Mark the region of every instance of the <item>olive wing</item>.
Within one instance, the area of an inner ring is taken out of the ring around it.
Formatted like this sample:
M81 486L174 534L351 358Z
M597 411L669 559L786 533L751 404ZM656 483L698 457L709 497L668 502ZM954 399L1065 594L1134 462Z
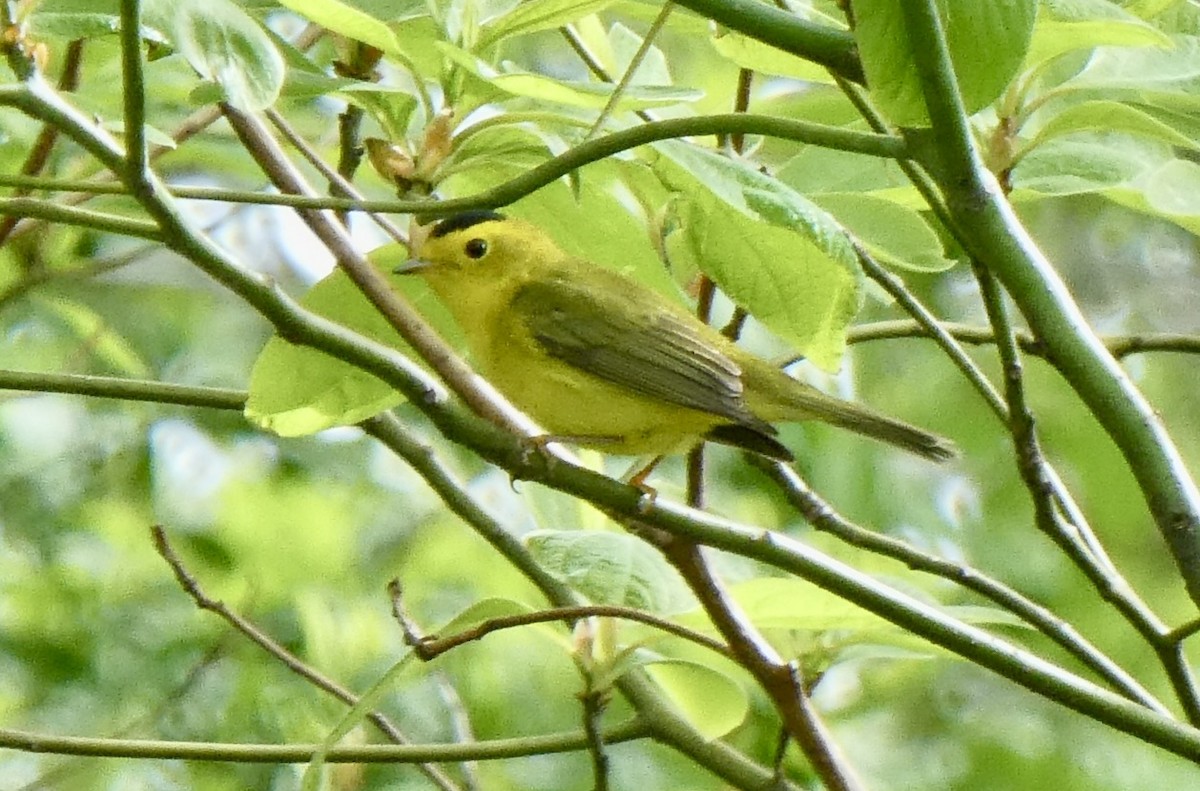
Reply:
M676 315L636 293L629 293L629 287L593 289L561 278L526 284L515 295L511 307L546 353L594 376L649 397L727 418L731 421L769 435L775 433L773 427L751 414L744 402L740 367L690 325L690 317Z

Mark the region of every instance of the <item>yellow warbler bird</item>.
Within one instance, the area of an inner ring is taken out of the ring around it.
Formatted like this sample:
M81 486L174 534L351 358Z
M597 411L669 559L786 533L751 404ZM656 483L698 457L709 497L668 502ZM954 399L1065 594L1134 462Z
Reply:
M435 225L413 259L395 270L401 274L416 273L423 277L460 325L480 370L501 392L555 438L617 454L636 455L683 453L700 438L746 449L774 459L790 461L793 455L775 439L774 423L817 419L877 439L939 462L957 454L950 441L858 405L829 396L794 379L774 365L742 349L676 303L628 277L564 253L536 226L489 211L472 211L446 218Z

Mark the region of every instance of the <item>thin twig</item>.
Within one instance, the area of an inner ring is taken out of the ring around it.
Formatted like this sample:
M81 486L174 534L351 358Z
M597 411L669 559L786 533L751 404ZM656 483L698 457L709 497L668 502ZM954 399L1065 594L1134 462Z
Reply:
M473 743L478 741L471 723L469 712L461 696L447 673L439 670L433 673L432 677L446 710L455 742L466 744ZM464 760L456 763L462 775L463 791L479 791L481 786L478 774L478 762L471 760Z
M1070 554L1075 545L1065 546L1060 537L1072 532L1072 526L1063 524L1047 468L1035 427L1035 419L1025 398L1022 365L1001 291L996 280L986 268L976 263L973 267L987 312L997 337L997 347L1004 373L1006 396L1010 413L1010 428L1017 459L1017 467L1033 502L1036 521L1040 529ZM1193 727L1200 724L1200 701L1195 680L1178 644L1164 643L1165 627L1143 634L1157 652L1179 701ZM1104 575L1110 583L1125 583L1121 577L1114 580L1115 572Z
M0 197L0 215L22 218L35 218L59 224L87 228L98 231L161 242L162 236L156 223L137 218L78 208L29 197Z
M363 201L364 197L341 172L330 167L278 111L272 108L266 111L267 118L293 147L328 180L337 197ZM406 235L390 221L377 212L368 211L364 212L386 233L398 243L408 246L409 241Z
M725 639L738 664L751 674L771 700L788 733L808 759L813 770L829 791L861 791L864 787L851 766L812 711L807 691L797 681L790 666L757 630L728 593L707 562L698 544L661 533L638 530L641 534L657 546L667 559L680 573L718 631Z
M582 709L583 728L589 739L589 750L593 771L593 791L609 791L609 760L604 738L602 723L603 714L607 707L608 691L589 688L580 694Z
M44 124L18 173L25 176L36 176L44 170L50 159L50 154L59 135L58 127L51 124ZM61 92L68 93L75 91L78 86L85 40L79 39L70 42L67 49L62 72L59 78L58 88ZM4 243L19 221L19 217L9 216L0 221L0 246ZM28 192L18 192L12 197L24 197Z
M688 453L686 460L686 493L688 506L699 510L704 508L705 495L704 486L705 446L703 442L695 445ZM706 324L711 323L711 313L717 290L715 282L705 274L699 276L695 313L699 319ZM744 113L748 110L753 72L742 68L739 72L738 88L733 109L735 113ZM729 136L734 154L740 155L743 149L744 135ZM733 326L732 322L721 331L729 338L736 341L741 329L740 322L730 335L727 331ZM735 317L741 309L739 305L735 310ZM718 141L726 136L720 135Z
M717 640L644 611L633 608L610 605L584 605L553 608L515 615L491 618L471 627L447 636L434 637L425 635L416 627L411 617L404 614L403 608L396 605L397 597L393 588L389 587L392 591L393 611L401 623L408 643L424 661L430 661L462 645L479 640L495 632L545 623L566 622L571 623L584 618L603 617L639 622L698 645L728 658L733 658L729 648Z
M305 663L249 621L231 610L222 602L210 598L202 589L196 579L182 563L161 526L155 525L151 529L154 546L169 566L181 587L193 600L199 608L214 613L297 675L351 707L357 704L358 698L350 691ZM372 712L367 717L387 739L398 745L411 743L386 716L378 712ZM457 785L434 764L422 764L419 769L443 791L457 791Z
M580 731L482 741L471 744L375 744L338 746L327 749L320 744L269 744L115 739L54 735L0 727L0 747L34 753L104 757L219 762L242 764L305 764L320 752L326 763L404 764L472 760L498 760L581 751L587 749L587 736ZM643 720L635 718L607 730L605 740L611 744L643 739L652 732Z
M1154 352L1168 352L1200 354L1200 335L1160 332L1118 334L1101 336L1101 341L1117 359L1136 354ZM931 333L920 323L914 320L875 321L850 327L847 334L847 343L852 344L878 340L925 337L930 337ZM957 341L975 345L993 344L997 341L992 329L982 326L939 321L941 328ZM1014 329L1014 335L1021 351L1029 355L1046 358L1046 350L1043 343L1026 330Z
M612 83L614 80L597 58L588 48L586 44L570 24L569 24L558 29L560 33L587 68L599 80L606 83ZM634 112L643 122L650 122L657 120L648 111L638 110Z
M1069 623L1012 588L968 565L943 559L922 551L908 543L863 527L847 519L809 487L806 481L790 466L753 456L748 460L773 479L791 503L812 527L832 535L852 546L894 559L917 571L935 575L982 596L1030 625L1089 668L1114 689L1131 700L1164 714L1170 711L1134 678L1082 635Z
M604 127L624 93L632 82L634 76L669 17L674 8L674 1L668 0L662 6L631 59L620 79L614 87L606 103L586 136L585 140L593 137Z

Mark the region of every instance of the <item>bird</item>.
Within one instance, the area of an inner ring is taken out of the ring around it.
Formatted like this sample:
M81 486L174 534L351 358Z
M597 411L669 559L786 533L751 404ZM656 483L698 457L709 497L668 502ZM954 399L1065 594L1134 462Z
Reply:
M567 254L538 226L491 210L475 210L451 215L433 225L411 259L394 270L396 274L421 276L459 324L476 367L507 398L548 432L544 441L561 441L620 455L660 457L685 452L702 439L728 445L786 463L795 460L792 452L777 439L776 423L817 420L888 443L938 463L958 455L952 441L855 403L837 398L797 380L772 363L737 345L676 301L619 272Z

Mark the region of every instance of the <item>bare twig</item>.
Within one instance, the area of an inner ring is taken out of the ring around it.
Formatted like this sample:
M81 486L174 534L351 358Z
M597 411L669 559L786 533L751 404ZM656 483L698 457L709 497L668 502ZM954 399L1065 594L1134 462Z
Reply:
M494 632L544 623L573 622L583 618L604 617L640 622L708 649L728 658L732 657L729 648L720 642L687 628L637 609L610 605L587 605L553 608L515 615L487 619L475 626L444 637L426 635L404 611L398 582L394 580L388 585L393 603L393 611L405 635L406 643L413 647L422 660L430 661L462 645L479 640Z
M49 162L50 154L59 135L59 128L52 124L44 124L19 172L21 175L32 176L41 173ZM84 44L84 40L74 40L68 46L58 85L61 92L73 92L78 86ZM0 221L0 246L4 243L19 221L19 217L9 216ZM14 197L22 197L29 193L19 190Z
M790 466L751 456L750 461L774 480L791 503L814 528L831 534L851 545L902 562L909 568L943 578L984 597L1029 624L1088 667L1113 688L1130 699L1164 714L1170 711L1135 679L1077 631L1073 626L1012 588L968 565L953 562L926 553L901 540L859 526L842 515L808 486L802 477Z
M341 172L330 167L295 130L279 112L273 109L267 109L266 116L287 141L301 153L309 163L315 167L330 183L332 189L337 197L365 200L365 198ZM390 221L377 212L367 211L366 214L386 233L398 243L407 246L409 241L406 235Z
M591 74L602 82L612 83L614 80L597 58L587 47L585 43L570 24L559 28L560 33L572 49L588 69ZM655 120L654 116L643 110L639 110L634 112L643 122L651 122Z
M588 735L589 749L593 770L593 791L609 791L609 760L605 744L602 717L607 706L609 691L591 688L590 684L580 695L582 709L583 729Z
M593 137L604 127L624 93L632 82L634 76L653 44L654 39L661 31L674 8L674 1L668 0L661 7L621 77L614 87L608 100L585 137L589 139Z
M153 541L156 549L170 567L181 587L193 600L199 608L214 613L297 675L351 707L357 704L358 698L350 691L305 663L249 621L231 610L222 602L212 599L203 591L195 577L185 567L167 538L163 527L156 525L151 528ZM373 712L367 717L387 739L397 744L409 744L408 740L388 718L379 712ZM458 786L435 765L426 763L420 766L421 771L443 791L456 791Z
M762 636L728 594L709 566L697 544L655 531L638 530L640 534L652 541L683 577L717 629L725 638L736 661L754 677L769 697L782 718L786 731L808 759L815 773L830 791L859 791L864 787L812 709L807 692L797 680L790 662L786 662Z
M1004 371L1006 397L1009 407L1011 432L1017 459L1017 467L1033 502L1036 521L1040 529L1044 532L1070 555L1076 549L1074 544L1064 544L1064 536L1069 535L1075 526L1064 524L1056 503L1054 488L1035 428L1035 419L1025 398L1023 372L1019 353L999 284L987 269L976 262L973 267L988 315L996 334L998 351ZM1195 680L1178 644L1164 642L1167 630L1162 626L1142 633L1157 652L1179 701L1193 726L1200 724L1200 703ZM1123 584L1124 580L1112 572L1103 575L1109 585Z
M1200 354L1200 335L1159 332L1102 335L1101 340L1113 355L1119 359L1135 354L1154 352L1168 352ZM847 343L852 344L885 339L931 337L931 333L919 322L914 320L893 320L857 325L848 329ZM959 342L977 345L997 343L994 332L988 327L940 321L940 327ZM1045 358L1046 353L1045 345L1026 330L1014 329L1014 335L1021 351L1027 354Z

